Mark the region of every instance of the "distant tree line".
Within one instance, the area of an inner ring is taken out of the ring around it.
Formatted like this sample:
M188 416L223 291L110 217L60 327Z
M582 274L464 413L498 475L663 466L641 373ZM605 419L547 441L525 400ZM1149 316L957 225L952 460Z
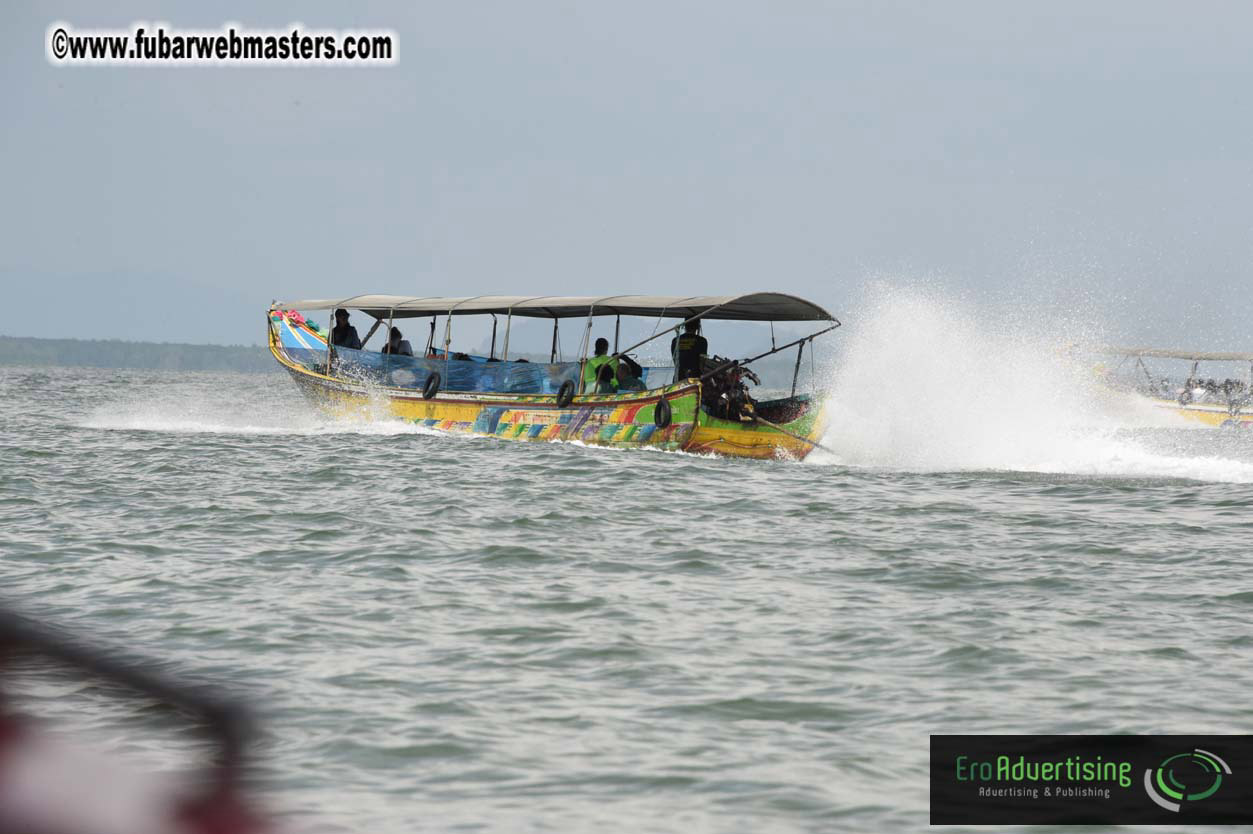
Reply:
M39 366L68 366L203 371L273 371L278 367L267 348L256 346L228 346L98 340L56 339L0 336L0 365Z

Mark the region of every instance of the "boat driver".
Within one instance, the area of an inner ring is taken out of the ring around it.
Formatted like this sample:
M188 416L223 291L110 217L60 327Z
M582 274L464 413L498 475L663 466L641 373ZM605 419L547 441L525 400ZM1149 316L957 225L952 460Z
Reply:
M331 342L333 346L361 350L361 342L355 328L348 323L349 315L345 309L340 308L335 311L334 317L336 323L331 333Z
M616 375L619 364L617 359L608 355L609 344L606 338L601 337L597 339L594 345L594 355L585 362L583 373L583 390L592 393L611 393L616 390ZM602 366L608 366L610 370L603 375L599 372ZM608 391L601 390L602 386L608 387Z
M670 348L675 367L675 382L689 378L700 377L702 372L702 360L708 352L707 340L699 332L699 321L689 321L684 324L684 332L672 339Z

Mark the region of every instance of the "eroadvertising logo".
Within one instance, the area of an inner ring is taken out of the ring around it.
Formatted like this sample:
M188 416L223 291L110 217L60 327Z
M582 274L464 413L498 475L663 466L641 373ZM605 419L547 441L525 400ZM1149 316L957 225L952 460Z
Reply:
M1222 785L1223 774L1232 775L1232 771L1225 761L1215 754L1198 748L1190 752L1176 754L1162 761L1156 769L1146 769L1144 773L1144 787L1150 798L1159 806L1173 812L1180 812L1183 801L1194 802L1206 799L1214 795Z
M1253 823L1253 736L1087 736L1071 735L963 736L931 736L931 824L1230 824Z

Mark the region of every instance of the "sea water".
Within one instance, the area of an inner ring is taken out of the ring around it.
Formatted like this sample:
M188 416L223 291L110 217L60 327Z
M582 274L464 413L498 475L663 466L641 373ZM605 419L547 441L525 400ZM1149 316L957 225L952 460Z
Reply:
M1244 733L1251 723L1253 432L1195 427L1128 395L1110 393L1049 329L989 322L924 296L889 293L846 324L827 377L834 394L827 448L802 463L744 461L443 435L376 414L335 422L312 411L286 376L19 368L0 369L0 570L10 606L250 702L262 721L253 780L266 805L300 831L922 831L927 822L930 733ZM89 736L139 767L179 768L203 755L171 718L106 687L52 674L4 681L25 711Z

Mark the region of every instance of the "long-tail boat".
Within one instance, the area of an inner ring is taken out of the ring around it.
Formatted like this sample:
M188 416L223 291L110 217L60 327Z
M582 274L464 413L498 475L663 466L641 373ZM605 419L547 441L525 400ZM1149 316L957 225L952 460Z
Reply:
M840 321L816 304L791 295L767 292L732 296L678 297L644 296L574 297L487 296L448 298L371 295L273 303L267 316L269 350L311 400L334 413L383 405L388 415L443 431L533 441L575 441L591 445L683 451L734 457L800 459L817 447L826 428L824 393L798 394L796 388L804 352L814 339L840 326ZM815 332L775 347L763 353L738 360L705 355L692 375L677 379L673 367L644 367L631 359L631 352L658 338L695 331L707 320L820 323ZM797 351L790 394L760 401L751 396L748 384L759 381L750 364L793 347ZM384 326L384 345L397 320L430 317L430 335L425 350L414 357L365 347L375 332ZM548 363L510 355L511 324L518 318L552 319L553 339ZM487 357L451 351L453 320L468 315L492 316L492 342ZM334 310L363 312L374 323L358 348L332 344ZM591 356L593 322L602 317L614 318L613 373L604 372L605 358ZM562 319L585 319L576 361L558 361L558 327ZM618 344L623 316L647 317L656 321L651 337L620 349ZM330 310L325 332L309 315ZM436 318L444 317L442 345L436 339ZM498 355L497 325L503 322L503 343Z

